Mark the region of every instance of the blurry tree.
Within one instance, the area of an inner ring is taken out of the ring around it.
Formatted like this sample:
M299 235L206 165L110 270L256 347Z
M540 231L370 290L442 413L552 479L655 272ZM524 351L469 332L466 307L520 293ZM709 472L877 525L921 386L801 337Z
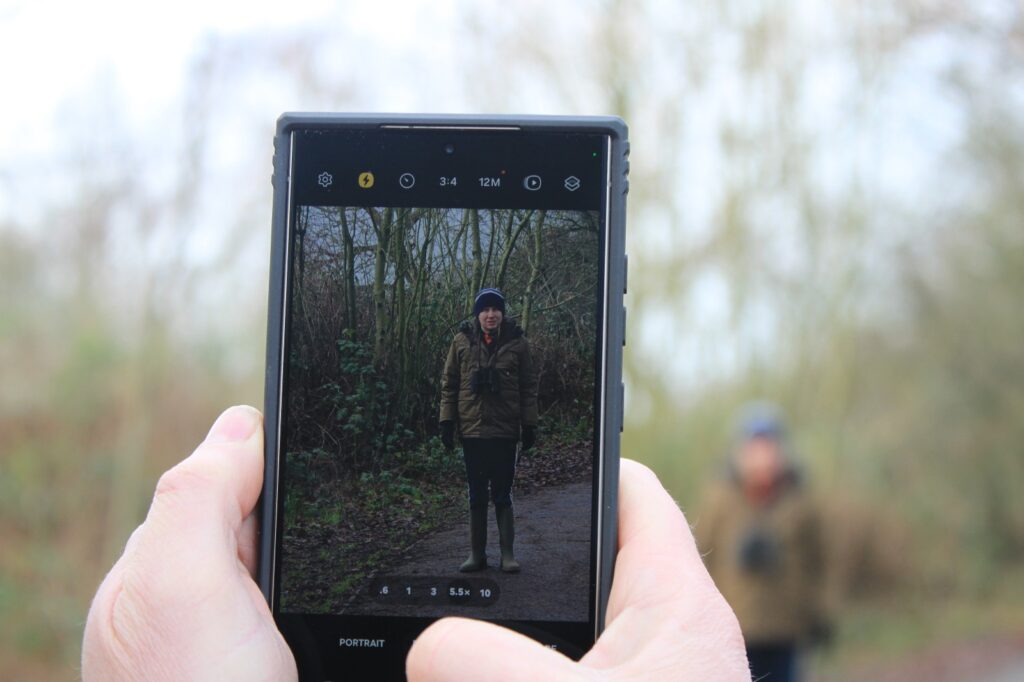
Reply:
M0 390L0 544L0 676L15 679L41 679L63 669L63 678L76 667L83 614L96 585L143 515L157 475L187 453L203 437L203 428L225 403L258 393L259 377L238 375L228 357L246 345L247 330L236 336L197 323L218 313L211 309L197 315L198 305L227 308L228 300L210 295L222 285L218 251L235 249L231 239L215 247L198 232L207 189L204 102L208 94L207 67L200 60L190 77L179 140L185 152L158 168L144 150L159 157L151 140L140 141L120 115L123 95L101 83L95 94L69 99L61 120L57 158L24 166L30 174L43 164L40 194L54 193L49 201L7 217L0 229L0 355L5 377ZM205 258L195 258L196 240L207 242Z

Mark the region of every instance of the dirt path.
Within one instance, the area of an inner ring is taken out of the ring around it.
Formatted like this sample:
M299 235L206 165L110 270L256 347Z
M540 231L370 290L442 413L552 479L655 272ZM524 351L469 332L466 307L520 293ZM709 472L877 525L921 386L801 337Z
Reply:
M498 568L500 553L493 508L489 509L488 568L478 573L460 574L457 568L468 555L468 521L464 520L455 527L439 532L412 545L399 565L381 574L362 589L360 595L346 606L342 613L403 616L434 617L459 612L469 617L492 619L587 621L590 542L589 532L591 488L589 483L574 483L515 496L516 535L515 553L523 568L519 574L503 574ZM469 602L453 601L449 596L449 589L472 589L473 595ZM491 589L491 604L480 598L481 589ZM430 595L431 586L438 588L435 596ZM387 595L381 594L386 584Z
M1014 661L1006 663L996 670L991 673L988 677L984 678L986 682L1019 682L1024 679L1024 655L1018 655L1018 658Z
M912 653L900 660L859 667L838 674L813 676L814 682L840 682L866 680L877 682L903 682L907 680L927 680L931 682L1018 682L1024 679L1024 634L1013 636L996 636L991 638L944 643L922 651Z

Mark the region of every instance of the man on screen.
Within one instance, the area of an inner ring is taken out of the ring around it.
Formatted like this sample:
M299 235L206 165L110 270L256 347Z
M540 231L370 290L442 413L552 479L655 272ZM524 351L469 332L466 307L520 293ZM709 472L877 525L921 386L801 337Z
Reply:
M497 288L483 288L475 296L473 311L474 319L463 323L450 346L442 377L440 419L442 441L447 449L453 449L456 426L461 436L469 491L471 553L459 570L463 572L479 571L486 567L488 490L494 503L501 550L501 571L517 572L521 569L513 553L514 525L511 493L516 463L516 445L521 437L524 451L535 445L537 419L537 375L531 360L529 345L522 329L506 316L505 298Z

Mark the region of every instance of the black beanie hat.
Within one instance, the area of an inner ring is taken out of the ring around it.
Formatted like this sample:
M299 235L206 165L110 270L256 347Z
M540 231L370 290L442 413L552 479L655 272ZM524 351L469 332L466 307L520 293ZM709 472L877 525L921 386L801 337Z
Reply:
M476 293L473 309L474 316L478 316L483 309L489 307L493 307L499 309L504 315L506 311L505 299L502 293L496 288L482 288Z

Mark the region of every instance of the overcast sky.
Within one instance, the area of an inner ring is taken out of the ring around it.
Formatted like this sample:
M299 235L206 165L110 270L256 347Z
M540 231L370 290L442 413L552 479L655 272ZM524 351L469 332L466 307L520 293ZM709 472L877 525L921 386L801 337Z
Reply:
M137 164L142 187L160 188L182 153L185 89L194 61L214 44L227 46L220 55L227 65L213 79L214 120L204 150L206 181L218 190L198 199L187 248L197 263L217 253L240 205L249 206L246 219L269 215L269 149L273 120L284 110L332 107L321 93L304 91L289 73L260 67L258 52L289 37L309 35L320 41L318 70L353 110L486 112L480 92L498 91L502 109L530 113L604 113L602 85L580 77L563 98L551 77L501 69L524 61L514 48L478 70L463 9L470 5L453 0L335 3L317 0L149 3L114 0L82 2L0 0L0 82L6 104L0 111L0 217L31 226L33 214L62 199L62 165L75 156L74 145L111 150L114 165ZM962 45L953 35L935 35L912 41L878 81L869 112L850 125L857 73L849 55L835 49L848 27L820 1L793 0L788 43L778 47L775 58L815 54L798 123L814 137L814 161L821 192L845 192L850 175L860 174L879 197L892 197L910 205L933 202L943 157L962 135L963 123L940 78ZM681 75L671 53L651 55L635 78L650 99L632 121L634 183L668 174L677 212L651 205L642 215L633 208L629 235L634 264L673 257L674 247L714 226L725 168L719 129L722 120L760 122L759 94L738 76L743 50L733 35L712 25L709 35L699 37L711 56L702 90L677 106L679 121L665 121L659 113ZM743 332L748 345L771 326L753 307L742 331L728 314L728 283L710 272L693 287L686 338L678 338L679 310L653 307L629 318L645 331L632 341L652 357L674 357L682 377L729 367L741 347L725 342ZM600 55L575 48L590 24L579 8L593 5L524 0L516 6L520 16L536 15L535 23L523 23L521 40L549 40L562 80L584 73ZM643 27L622 26L632 51L686 49L687 10L684 5L657 6L656 24L681 27L681 38L648 45ZM769 201L757 207L778 258L800 252L799 233L786 227L792 211ZM243 259L250 274L265 269L265 245L262 235ZM481 15L500 26L506 18L498 1L480 0ZM665 133L681 125L680 148L665 148ZM232 72L232 49L251 64ZM115 121L119 137L106 137L106 121ZM149 247L159 252L173 245L155 239ZM123 172L124 168L95 168L96 172ZM672 353L682 343L688 352Z

